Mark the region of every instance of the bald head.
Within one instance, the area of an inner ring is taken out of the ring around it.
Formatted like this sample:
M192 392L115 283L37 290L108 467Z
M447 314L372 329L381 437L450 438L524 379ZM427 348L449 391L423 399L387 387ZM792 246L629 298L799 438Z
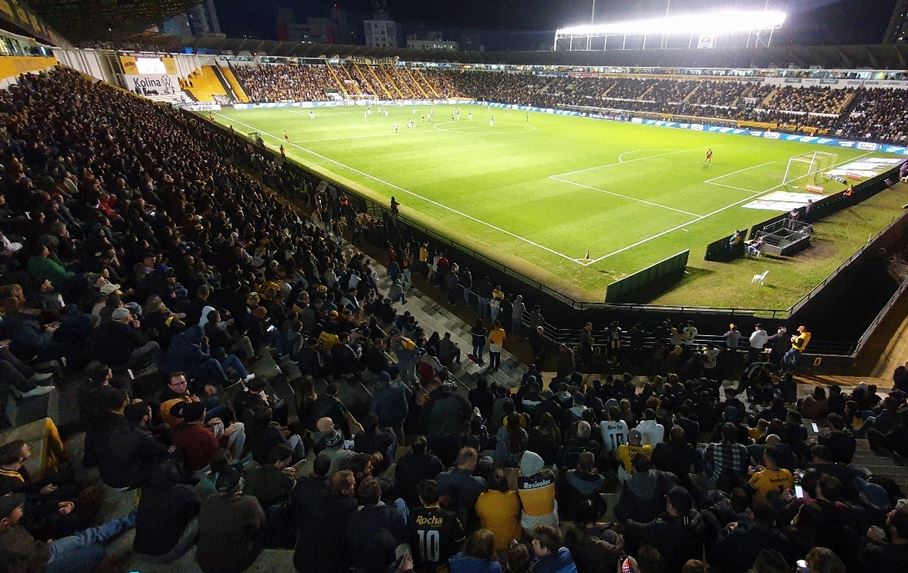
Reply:
M334 424L333 420L329 417L323 417L317 420L316 426L318 431L322 432L326 432L330 431L334 429Z

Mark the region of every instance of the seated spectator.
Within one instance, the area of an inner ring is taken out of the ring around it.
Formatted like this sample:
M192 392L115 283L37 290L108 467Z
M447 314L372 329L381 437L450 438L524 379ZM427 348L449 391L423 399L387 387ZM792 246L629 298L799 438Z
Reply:
M902 571L904 563L908 562L908 510L904 507L890 511L887 515L885 527L870 528L862 539L859 554L859 558L865 572L870 573L894 573Z
M25 515L25 496L19 492L0 496L0 557L6 570L13 571L46 571L50 573L61 571L76 573L88 573L97 571L106 554L104 543L134 526L136 519L136 513L107 522L99 526L80 531L72 535L45 543L34 538L31 534L20 522Z
M217 493L209 497L202 503L198 520L199 535L195 556L196 561L205 573L238 573L248 568L257 558L264 546L264 541L260 535L265 524L265 515L257 500L253 496L244 495L241 473L234 468L228 468L219 475L216 484Z
M749 462L749 454L745 446L736 442L739 432L737 425L730 423L725 423L722 427L722 441L718 443L711 443L707 445L704 454L704 467L707 487L711 489L715 487L726 490L743 482Z
M644 413L644 419L634 428L641 433L641 443L644 445L649 445L654 447L659 443L663 442L665 430L663 426L656 421L656 412L652 409L648 408Z
M669 433L669 441L657 444L652 454L651 465L656 469L674 474L682 485L689 484L689 474L694 473L699 460L696 451L687 440L685 430L679 426L672 426Z
M856 447L856 440L850 431L845 428L845 420L841 415L835 414L829 414L828 419L830 426L830 431L818 436L818 444L826 446L829 450L833 461L845 464L851 464Z
M871 449L877 452L895 454L902 457L908 457L908 409L901 411L901 421L892 431L885 433L875 429L871 429L868 433L868 438Z
M119 307L112 312L110 321L99 326L92 333L91 342L95 358L115 368L120 367L134 368L147 366L160 360L162 353L158 343L146 339L140 330L140 323L127 307Z
M520 524L521 512L520 500L516 491L511 490L504 472L500 468L494 470L488 479L488 490L480 494L476 503L476 511L481 527L491 531L495 537L495 552L502 552L507 550L512 541L519 541L524 534Z
M576 573L577 569L574 563L572 555L569 549L563 546L563 538L560 531L552 525L538 524L531 531L532 540L531 545L532 551L537 559L533 573Z
M816 445L811 448L812 463L813 467L807 471L801 481L804 492L812 498L816 498L816 487L820 478L825 475L830 475L836 477L844 487L843 494L846 499L855 499L858 494L853 485L856 478L863 477L862 473L850 466L832 461L830 451L826 446Z
M642 435L638 430L633 429L628 432L628 443L618 446L616 452L616 456L621 464L618 469L618 477L619 481L624 481L633 472L633 459L640 455L651 458L653 449L652 445L641 445Z
M502 567L496 558L495 545L496 540L494 533L486 529L475 530L467 539L462 552L450 557L449 566L451 573L502 573Z
M173 462L165 462L156 468L143 491L139 504L135 526L136 530L133 550L141 556L141 560L156 563L171 563L186 553L195 542L198 532L198 517L201 505L201 501L197 492L192 486L185 483L180 469Z
M595 455L591 452L584 452L579 455L576 468L567 471L561 485L558 498L559 502L558 510L560 518L570 520L575 519L578 506L585 500L591 500L601 513L605 513L605 504L599 494L605 490L605 480L600 474L595 465Z
M222 447L232 451L235 457L242 453L245 442L245 429L242 423L237 422L227 426L218 418L213 418L205 421L205 406L198 402L189 402L181 405L178 411L173 413L182 418L182 422L174 428L171 437L172 444L179 450L185 461L187 469L191 472L197 472L208 466L215 452Z
M753 521L743 520L729 523L720 531L715 546L714 563L721 571L731 573L747 573L755 563L760 552L769 549L788 555L791 549L791 543L781 530L776 526L774 511L767 503L753 505Z
M632 460L634 472L624 481L616 510L616 516L620 521L631 520L642 523L646 523L657 518L665 508L664 498L675 485L674 475L651 468L650 461L645 455L639 454Z
M643 545L650 545L659 551L665 561L665 573L680 573L684 563L689 559L695 559L702 556L704 542L705 526L702 515L694 508L692 498L686 489L676 486L669 491L665 504L665 513L648 523L629 521L625 523L625 533L629 552L634 553Z
M168 448L154 437L151 433L126 418L125 411L129 403L128 396L120 390L113 388L104 395L104 417L96 429L86 435L84 463L87 467L98 466L103 482L112 488L136 488L145 483L158 464L166 460L169 456Z
M794 485L794 479L792 473L788 470L780 467L781 455L780 451L774 447L766 447L763 452L763 467L750 470L750 478L748 485L753 493L754 503L760 503L767 502L771 505L777 507L781 504L781 495L793 489Z
M545 469L543 460L539 455L531 451L525 451L520 463L520 474L518 478L518 494L522 505L521 524L524 531L530 531L540 525L548 525L557 526L559 520L555 498L555 477L551 470Z
M828 412L828 401L825 388L821 386L816 386L811 394L798 403L798 411L807 419L815 420L825 418Z
M265 510L288 499L296 484L296 470L290 465L293 457L293 450L285 444L277 444L272 450L269 464L250 468L245 473L245 493L256 498Z

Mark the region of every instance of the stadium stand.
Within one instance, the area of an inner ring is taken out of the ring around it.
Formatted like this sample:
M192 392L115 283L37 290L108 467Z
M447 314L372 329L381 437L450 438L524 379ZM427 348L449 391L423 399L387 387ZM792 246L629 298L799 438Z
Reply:
M0 561L9 570L92 571L113 557L103 543L130 529L124 569L145 571L169 562L174 570L239 571L251 566L317 571L410 571L414 565L397 547L408 542L418 572L501 557L515 573L534 554L537 571L616 571L620 554L662 563L666 573L689 571L689 560L704 560L720 571L748 571L758 562L781 560L786 571L800 558L858 572L903 571L908 558L907 470L908 374L903 366L894 373L891 388L799 390L792 376L810 340L808 329L700 334L693 324L585 326L574 345L551 345L540 309L448 258L444 245L414 243L387 213L382 220L357 211L326 181L302 175L254 144L193 115L59 69L28 76L0 95L3 128L0 209L3 275L0 365L7 405L15 409L57 395L57 421L85 444L51 456L59 441L55 424L40 419L27 436L41 445L39 472L26 471L30 445L5 434L0 441ZM346 85L360 93L463 94L479 98L561 106L630 100L642 109L699 109L725 105L748 117L742 98L837 115L840 129L872 130L875 138L903 137L903 127L884 120L902 101L889 92L761 91L743 82L618 78L544 78L519 74L416 72L376 66L285 66L235 66L235 74L253 101L320 100ZM425 329L433 317L464 304L478 321L451 336ZM526 354L527 369L497 368L504 345ZM447 299L447 305L421 299L419 289ZM82 486L91 475L104 500ZM363 249L383 258L381 271Z

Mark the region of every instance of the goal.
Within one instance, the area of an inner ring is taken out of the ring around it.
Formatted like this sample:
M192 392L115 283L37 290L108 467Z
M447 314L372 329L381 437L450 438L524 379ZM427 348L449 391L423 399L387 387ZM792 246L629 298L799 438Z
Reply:
M825 173L837 163L838 154L821 151L814 151L789 158L782 184L787 188L794 189L805 186L822 184L825 179Z

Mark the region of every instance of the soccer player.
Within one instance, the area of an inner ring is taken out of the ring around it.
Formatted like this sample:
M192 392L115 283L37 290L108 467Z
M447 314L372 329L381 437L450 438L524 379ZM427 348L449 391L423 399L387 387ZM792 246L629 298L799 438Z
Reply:
M467 117L469 121L472 121L473 119L473 115L472 111L469 111Z
M490 127L494 127L494 116L490 116L490 124L489 122Z
M411 119L408 123L408 128L414 128L415 126L415 122Z
M436 480L425 480L418 486L418 495L422 506L413 509L409 517L410 544L413 549L413 559L418 571L433 571L446 563L459 549L464 540L463 527L456 513L440 507Z
M309 118L311 119L315 119L315 112L312 110L310 110L309 113Z
M706 165L711 165L712 158L713 156L713 149L709 148L706 153L706 155L704 163Z
M285 140L285 141L289 143L289 138L288 134L286 130L283 130L283 137Z
M400 124L399 123L395 123L394 122L393 127L395 133L399 133Z

